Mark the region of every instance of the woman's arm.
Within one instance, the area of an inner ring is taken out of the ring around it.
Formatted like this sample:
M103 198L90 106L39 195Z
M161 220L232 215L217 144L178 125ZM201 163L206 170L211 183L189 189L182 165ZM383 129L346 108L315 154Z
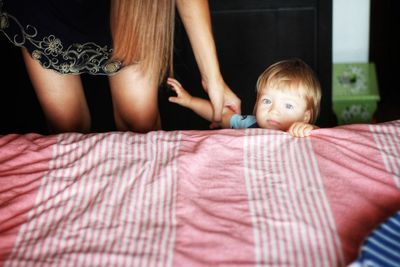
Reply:
M231 90L226 84L220 72L216 49L214 39L212 33L211 20L209 8L207 0L176 0L177 7L187 33L201 74L203 87L207 92L212 103L213 115L213 121L221 121L223 108L228 107L232 109L235 113L240 113L240 100Z
M198 115L207 120L211 122L213 121L213 108L211 103L209 100L191 96L182 86L178 81L172 78L168 78L167 82L172 88L176 92L177 96L169 97L169 101L190 109ZM230 109L224 106L221 119L218 123L218 127L225 128L230 128L230 119L235 113Z

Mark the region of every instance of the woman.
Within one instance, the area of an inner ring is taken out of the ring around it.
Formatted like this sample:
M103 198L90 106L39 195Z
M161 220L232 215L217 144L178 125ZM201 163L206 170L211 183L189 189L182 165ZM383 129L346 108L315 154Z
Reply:
M214 109L214 121L220 121L223 107L228 106L240 114L240 101L225 83L219 69L214 40L212 34L208 0L110 0L0 0L2 5L0 30L15 44L22 47L22 54L32 83L49 125L50 130L54 133L76 131L85 133L90 131L91 119L79 74L84 73L109 75L115 123L118 130L128 130L144 132L161 128L160 118L157 101L157 88L172 71L173 32L175 17L175 4L188 34L201 75L204 88L208 93Z

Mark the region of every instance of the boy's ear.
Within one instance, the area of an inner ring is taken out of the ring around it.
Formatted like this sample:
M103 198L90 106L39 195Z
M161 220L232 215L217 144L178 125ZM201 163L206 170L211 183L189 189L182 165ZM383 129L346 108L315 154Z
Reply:
M303 122L308 123L310 123L311 115L311 111L309 110L307 110L304 115Z

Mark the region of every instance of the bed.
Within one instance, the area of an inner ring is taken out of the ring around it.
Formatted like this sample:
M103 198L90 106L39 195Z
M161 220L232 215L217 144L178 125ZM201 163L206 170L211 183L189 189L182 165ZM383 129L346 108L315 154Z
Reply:
M8 134L0 137L0 266L346 266L354 260L364 239L380 223L400 209L400 120L377 124L358 124L315 130L309 138L295 138L283 132L261 129L197 131L161 131L139 134L128 132L116 132L89 134L72 133L47 136L36 134Z

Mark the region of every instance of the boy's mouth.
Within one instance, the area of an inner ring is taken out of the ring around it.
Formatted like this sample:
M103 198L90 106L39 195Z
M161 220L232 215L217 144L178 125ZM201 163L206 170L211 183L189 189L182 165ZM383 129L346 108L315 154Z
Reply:
M281 126L280 125L280 123L278 121L270 119L267 120L267 121L269 125L277 127Z

